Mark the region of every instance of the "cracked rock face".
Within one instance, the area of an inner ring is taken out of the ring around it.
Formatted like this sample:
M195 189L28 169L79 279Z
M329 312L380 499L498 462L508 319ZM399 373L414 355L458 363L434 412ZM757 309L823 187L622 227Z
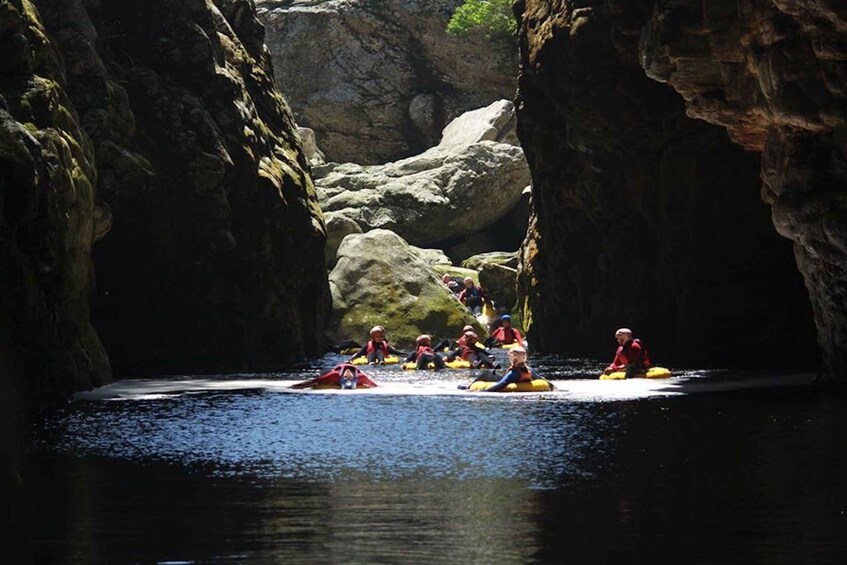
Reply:
M688 116L698 116L673 88L649 78L641 64L662 51L662 40L701 42L702 36L690 33L693 14L687 18L660 14L663 5L681 5L693 11L700 2L604 1L581 3L559 0L526 0L517 2L516 11L522 15L518 130L533 176L533 218L521 255L518 297L534 348L608 357L614 349L612 334L618 326L631 326L647 343L659 363L705 366L737 366L814 368L818 361L808 297L791 256L791 244L776 234L766 205L760 200L760 176L768 158L734 144L742 135ZM696 45L672 45L665 50L676 53L681 67ZM705 80L716 73L680 73L677 80ZM679 66L657 62L650 73Z
M345 0L301 1L257 0L258 15L266 25L266 40L273 58L277 83L294 110L298 124L314 129L319 144L330 161L369 164L383 163L416 154L435 144L444 126L463 112L486 105L497 99L513 97L515 88L513 53L493 51L490 44L456 38L446 33L447 23L461 0Z

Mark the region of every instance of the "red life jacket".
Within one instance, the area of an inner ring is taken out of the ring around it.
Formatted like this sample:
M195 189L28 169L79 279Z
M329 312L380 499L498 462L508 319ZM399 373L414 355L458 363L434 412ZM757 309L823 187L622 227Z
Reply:
M520 376L517 382L527 382L533 380L532 374L528 366L524 364L516 365L511 368L520 372Z
M520 341L520 333L515 330L514 328L501 326L494 332L493 337L495 338L503 344L511 344L517 341Z
M389 356L388 343L385 339L379 343L379 345L375 344L374 340L369 340L367 344L367 348L366 355L370 355L372 353L377 349L381 349L386 357Z
M434 352L431 346L418 346L416 352L416 359L420 357L421 355L425 354L434 355Z
M466 344L460 344L461 354L461 358L466 360L479 351L479 349L475 345L471 345L464 343Z
M637 353L630 355L631 347L631 343L627 349L627 357L631 365L640 361L641 365L646 369L650 368L652 364L648 353L645 346L643 344L637 337L630 342L638 345L640 349L640 357Z

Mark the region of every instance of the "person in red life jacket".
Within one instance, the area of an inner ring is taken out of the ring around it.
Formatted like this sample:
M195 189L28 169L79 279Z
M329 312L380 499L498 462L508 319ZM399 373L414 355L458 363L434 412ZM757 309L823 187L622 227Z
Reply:
M604 374L608 374L620 371L625 371L625 378L632 378L637 375L644 374L651 366L651 362L646 349L639 339L633 339L633 332L628 328L620 328L615 333L615 338L619 345L616 351L613 362L604 370Z
M368 388L372 388L377 386L375 382L366 374L353 365L347 364L339 364L328 372L318 377L299 383L293 385L289 388L297 389L312 388L318 386L338 386L343 389Z
M378 325L370 329L370 338L366 344L357 352L353 356L350 361L359 357L367 356L368 363L372 365L383 364L386 358L389 354L400 355L404 355L404 353L391 347L385 337L385 327Z
M452 361L459 357L472 363L473 368L500 368L500 366L485 348L479 343L477 334L471 330L466 332L463 336L465 342L460 342L454 350L450 352L446 359L448 361Z
M499 381L480 392L497 392L505 388L508 384L534 380L542 378L535 370L528 366L527 361L527 353L525 349L521 347L516 347L508 351L509 366L507 372Z
M434 363L436 370L445 369L444 359L435 352L431 346L431 336L423 334L416 338L416 349L406 357L405 362L415 362L416 366L416 370L427 369L430 362Z
M526 345L524 339L519 331L511 326L511 315L505 314L500 317L500 326L493 333L486 345L493 346L494 344L507 345L518 343L525 347Z
M472 278L466 276L464 283L465 288L459 293L458 298L460 302L465 305L472 314L476 316L481 314L485 302L489 302L487 297L481 286L475 285Z
M454 339L447 338L439 342L433 349L437 352L454 349L459 345L465 344L465 334L468 332L474 332L475 328L469 324L463 327L461 335L454 340Z

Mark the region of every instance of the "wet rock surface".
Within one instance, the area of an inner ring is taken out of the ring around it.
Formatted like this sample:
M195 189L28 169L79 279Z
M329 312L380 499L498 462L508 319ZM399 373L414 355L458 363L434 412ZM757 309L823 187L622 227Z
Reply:
M327 212L341 214L353 220L365 231L378 228L390 229L412 244L426 246L451 238L467 236L490 226L510 213L520 202L523 189L529 182L529 171L521 148L507 142L513 138L514 108L509 101L498 101L484 108L467 113L448 125L439 144L419 155L383 165L364 166L353 163L338 164L333 163L314 169L315 180L322 209Z
M452 120L464 112L514 95L516 69L513 54L495 52L489 43L455 38L445 32L447 23L461 0L338 0L282 2L278 0L257 0L258 14L267 27L266 40L274 61L277 83L293 107L299 124L315 130L321 146L330 161L379 164L416 154L437 143L442 129Z
M515 8L522 16L522 73L519 80L518 131L533 173L533 216L521 256L519 299L532 345L544 350L599 355L613 351L612 332L622 325L634 327L660 362L720 366L816 367L818 358L807 295L791 255L791 243L778 236L760 196L761 174L768 188L772 157L743 149L761 150L762 136L751 128L747 135L698 121L697 98L684 93L688 103L672 88L648 77L640 63L647 63L650 75L679 83L703 85L702 97L725 98L724 109L746 105L704 83L719 77L732 81L731 64L716 74L709 45L720 44L699 23L703 16L724 22L714 29L730 30L739 14L734 3L711 3L701 13L698 2L600 1L587 4L564 1L523 0ZM806 275L816 313L822 311L821 297ZM773 206L775 222L782 232L782 205ZM683 72L685 66L702 57L701 70ZM759 141L743 147L732 142L746 136ZM747 83L738 87L745 97L755 97ZM770 19L775 26L787 16L781 12ZM818 155L818 144L798 144ZM758 123L774 135L768 119ZM747 18L736 29L753 25Z

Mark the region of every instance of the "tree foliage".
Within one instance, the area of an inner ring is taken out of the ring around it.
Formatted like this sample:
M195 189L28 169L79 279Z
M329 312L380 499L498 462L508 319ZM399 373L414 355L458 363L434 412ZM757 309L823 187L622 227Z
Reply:
M505 40L511 42L516 30L516 21L512 11L512 0L466 0L461 6L457 8L447 26L447 32L462 37L466 37L474 35L482 35L490 40Z

